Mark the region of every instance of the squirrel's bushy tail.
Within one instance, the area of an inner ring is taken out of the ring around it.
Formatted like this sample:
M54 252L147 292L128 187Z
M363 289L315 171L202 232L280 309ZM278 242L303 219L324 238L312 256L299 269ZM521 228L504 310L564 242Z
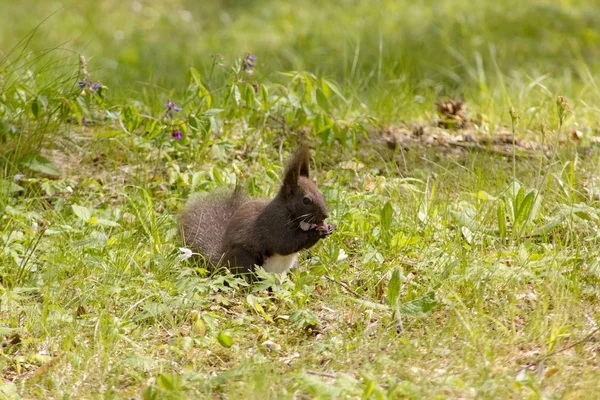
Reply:
M246 199L246 195L240 187L236 187L234 191L216 191L203 196L195 197L190 200L181 214L179 220L180 229L186 246L205 257L211 264L216 265L220 262L222 242L228 224L235 212Z

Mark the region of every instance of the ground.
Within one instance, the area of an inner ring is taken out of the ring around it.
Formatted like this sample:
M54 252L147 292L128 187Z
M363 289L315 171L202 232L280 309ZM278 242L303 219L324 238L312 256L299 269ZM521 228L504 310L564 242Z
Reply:
M209 2L203 7L187 1L105 2L39 2L39 7L10 6L0 25L0 230L0 392L4 398L171 398L593 398L599 387L599 258L598 98L595 70L600 36L593 1L530 4L508 0L481 5L468 0L403 4L395 1L296 2ZM262 280L255 284L191 261L177 231L177 214L192 194L242 184L252 197L272 198L280 185L283 166L302 136L310 142L312 175L328 201L335 233L301 255L299 267L287 276L259 272Z

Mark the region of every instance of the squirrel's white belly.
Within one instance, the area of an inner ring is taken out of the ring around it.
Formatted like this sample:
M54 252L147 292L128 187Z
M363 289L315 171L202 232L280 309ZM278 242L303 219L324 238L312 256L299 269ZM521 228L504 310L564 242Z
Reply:
M265 271L270 272L279 273L286 272L295 266L298 258L298 253L291 253L293 254L282 256L284 255L275 254L265 260L262 267L263 267Z

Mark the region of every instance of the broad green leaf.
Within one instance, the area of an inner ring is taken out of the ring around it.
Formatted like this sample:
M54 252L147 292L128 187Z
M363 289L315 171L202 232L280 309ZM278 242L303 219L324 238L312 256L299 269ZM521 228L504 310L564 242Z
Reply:
M72 207L73 211L82 221L87 222L88 222L92 215L92 211L89 209L83 206L81 206L77 204L73 204Z
M120 226L117 222L106 219L98 218L94 221L95 224L103 226L116 227L120 227Z
M227 348L230 348L233 344L233 340L231 336L224 332L220 332L217 337L218 340L221 345Z
M200 73L196 68L192 67L191 66L188 70L188 74L189 73L191 78L197 86L198 85L202 85L202 82Z
M321 323L312 311L307 309L300 309L293 312L289 315L290 321L292 321L295 325L300 327L304 329L320 329Z
M331 89L328 85L325 79L321 79L321 90L326 99L329 99L331 95L332 90Z
M18 328L0 327L0 336L12 335L13 334L20 333L22 329Z
M217 115L223 112L225 110L223 109L209 109L203 112L205 116L210 116Z
M40 105L36 99L34 99L31 104L31 109L33 114L35 118L38 118L39 114Z
M322 87L327 87L337 95L340 99L346 103L348 103L348 101L342 93L342 92L338 85L334 82L330 81L326 79L322 79Z
M536 191L530 191L523 199L519 204L519 207L516 216L515 223L523 223L527 222L530 218L530 214L534 204L535 197L537 193Z
M521 187L513 198L513 202L515 217L515 222L518 221L518 212L521 207L521 205L525 196L525 192L524 188Z
M569 206L563 205L550 219L546 224L538 228L533 231L533 235L546 235L555 228L572 215L575 214L579 216L581 214L586 214L589 216L594 215L594 209L588 206Z
M234 84L232 86L231 84L230 94L230 98L232 98L236 106L239 106L241 102L241 96L240 91L238 85Z
M263 110L267 110L269 106L269 102L268 91L267 87L264 85L260 85L260 88L259 93L260 91L261 105L263 109Z
M60 176L60 170L52 163L41 155L37 155L32 157L31 157L24 162L23 165L31 170L45 174L51 176Z
M415 316L422 316L430 312L437 304L435 297L435 292L431 291L423 296L409 302L402 304L398 307L398 310L401 314Z
M492 201L497 199L497 198L490 194L484 191L480 191L476 193L475 192L475 197L480 200L487 201Z
M387 301L390 306L393 306L398 300L400 292L400 286L401 284L399 268L395 268L393 272L387 288Z
M497 203L497 210L498 226L501 240L504 242L506 238L506 217L505 204L502 200Z
M249 84L245 84L244 96L244 100L246 104L246 106L250 108L254 108L255 102L255 92L253 86Z
M535 229L532 234L535 236L544 235L548 234L551 231L563 222L567 217L567 215L561 214L557 214L552 217L547 223L542 226Z
M316 88L316 99L318 104L320 108L328 112L330 111L330 106L329 101L327 97L320 88Z
M393 209L391 203L387 202L382 209L381 212L380 218L383 229L388 230L390 229L392 220L393 213Z
M167 374L162 374L157 378L156 382L158 386L168 391L175 391L176 387L171 376Z
M413 245L420 242L421 241L421 237L417 236L407 236L405 233L401 232L392 237L392 239L390 245L393 248L401 248L401 247Z
M459 225L464 226L471 230L471 231L476 232L482 231L482 228L478 221L475 220L470 216L463 210L458 211L454 210L450 210L450 214L452 217Z
M538 215L541 208L543 198L542 194L540 194L536 189L536 196L535 196L533 204L529 213L529 220L534 222Z
M14 383L10 382L3 382L1 383L0 384L0 396L2 399L11 400L15 399L13 400L19 399L21 398L17 387Z
M18 192L24 191L24 188L18 185L11 181L7 180L0 180L0 193L6 193L10 194Z
M461 227L461 232L467 243L472 244L473 237L473 233L468 227L464 226Z

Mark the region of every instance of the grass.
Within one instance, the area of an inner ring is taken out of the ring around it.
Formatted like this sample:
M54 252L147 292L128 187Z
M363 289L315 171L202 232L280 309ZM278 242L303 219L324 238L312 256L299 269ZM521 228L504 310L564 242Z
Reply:
M7 6L0 28L0 130L0 365L3 379L0 390L4 398L381 398L594 398L598 385L598 229L600 216L597 147L598 89L595 83L599 34L592 1L530 3L508 0L475 6L475 1L412 2L256 2L89 2L37 2L38 7ZM293 149L301 130L311 139L314 176L328 201L336 233L302 255L300 268L287 277L266 274L252 287L234 276L213 273L182 258L175 216L191 193L242 183L254 197L270 197L277 191L284 160ZM467 101L466 126L439 128L434 103L459 96ZM414 130L424 126L423 136L390 149L384 136ZM259 55L255 67L243 69L245 52ZM164 107L169 98L183 110L170 112ZM495 148L488 140L504 137L511 139Z

